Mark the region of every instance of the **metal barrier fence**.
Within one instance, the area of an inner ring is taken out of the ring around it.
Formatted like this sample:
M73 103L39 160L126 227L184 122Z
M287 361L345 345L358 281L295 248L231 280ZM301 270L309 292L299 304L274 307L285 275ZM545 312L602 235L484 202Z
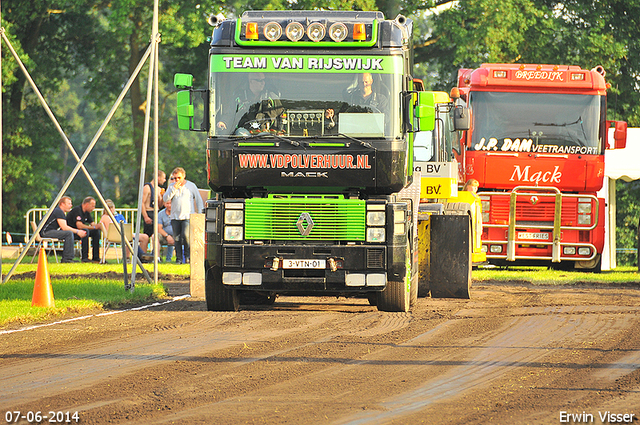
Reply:
M33 221L38 225L48 210L48 208L31 208L25 215L25 243L29 240L33 233L30 222ZM127 223L132 223L137 211L135 208L116 208L116 214L119 213L123 215ZM98 223L103 213L103 208L96 208L92 213L94 218L94 222Z

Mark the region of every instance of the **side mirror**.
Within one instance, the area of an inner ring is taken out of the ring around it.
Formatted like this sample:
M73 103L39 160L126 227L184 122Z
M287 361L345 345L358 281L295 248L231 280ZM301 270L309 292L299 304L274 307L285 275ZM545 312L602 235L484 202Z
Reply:
M454 109L454 129L456 130L465 131L470 129L470 117L469 108L464 106L456 106Z
M174 75L174 85L175 87L180 89L187 88L191 88L193 85L193 76L189 74L183 74L179 73Z
M418 100L415 112L415 115L418 120L419 131L432 131L435 127L435 101L433 92L417 92Z
M192 126L192 121L194 114L194 108L193 104L191 100L191 95L189 90L182 90L177 93L177 112L178 128L182 130L191 130Z
M614 138L614 149L623 149L626 147L627 137L627 122L621 121L615 121Z
M614 126L613 133L613 146L608 138L606 148L609 149L623 149L626 147L627 135L627 122L621 121L615 121L607 120L606 124L608 129Z

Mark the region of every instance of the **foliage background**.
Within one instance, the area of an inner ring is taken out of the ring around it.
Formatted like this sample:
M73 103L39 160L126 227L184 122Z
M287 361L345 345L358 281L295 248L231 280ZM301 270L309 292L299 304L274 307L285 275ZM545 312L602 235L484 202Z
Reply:
M206 85L207 36L211 34L206 19L211 13L234 17L246 9L327 9L382 10L390 19L400 13L410 17L414 22L415 77L422 78L429 89L448 91L455 83L458 68L472 68L486 62L575 64L587 69L602 64L612 87L609 93L609 119L624 119L632 126L640 126L640 0L563 0L486 0L464 1L430 0L250 0L246 2L227 0L211 5L192 0L160 1L160 135L160 168L169 173L176 166L185 167L189 179L206 188L205 147L202 134L177 131L175 120L175 90L172 76L177 72L193 73L196 87ZM5 0L1 3L2 27L81 157L150 42L153 0L32 0ZM3 43L2 50L3 178L3 230L18 234L24 231L24 214L29 208L49 205L76 163ZM104 196L113 199L118 206L136 206L141 157L147 73L145 67L85 164ZM635 248L640 210L640 182L618 183L618 246ZM68 189L76 204L93 191L81 172ZM150 158L146 170L153 169Z

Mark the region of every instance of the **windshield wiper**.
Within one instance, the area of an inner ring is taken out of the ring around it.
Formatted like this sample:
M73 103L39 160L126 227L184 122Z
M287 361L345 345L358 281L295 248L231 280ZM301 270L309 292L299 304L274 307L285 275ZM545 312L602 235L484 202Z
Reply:
M268 132L264 132L256 134L250 135L230 139L236 141L239 139L243 140L247 140L254 139L260 137L272 137L289 143L294 146L300 146L300 143L296 141L286 138L285 137Z
M533 125L536 126L541 126L560 127L564 127L572 125L577 125L575 124L581 123L582 120L580 116L575 122L559 124L557 123L542 123L534 122Z
M338 135L348 139L356 142L363 146L368 148L372 148L372 146L371 144L367 142L353 137L343 133L338 133Z

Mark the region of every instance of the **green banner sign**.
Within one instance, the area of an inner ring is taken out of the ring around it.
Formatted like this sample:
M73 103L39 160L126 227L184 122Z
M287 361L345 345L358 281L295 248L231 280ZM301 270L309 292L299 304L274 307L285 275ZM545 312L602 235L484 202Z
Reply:
M361 72L392 74L402 72L402 56L363 56L329 55L239 55L231 54L227 55L211 55L211 72L327 72L350 73L363 73Z

